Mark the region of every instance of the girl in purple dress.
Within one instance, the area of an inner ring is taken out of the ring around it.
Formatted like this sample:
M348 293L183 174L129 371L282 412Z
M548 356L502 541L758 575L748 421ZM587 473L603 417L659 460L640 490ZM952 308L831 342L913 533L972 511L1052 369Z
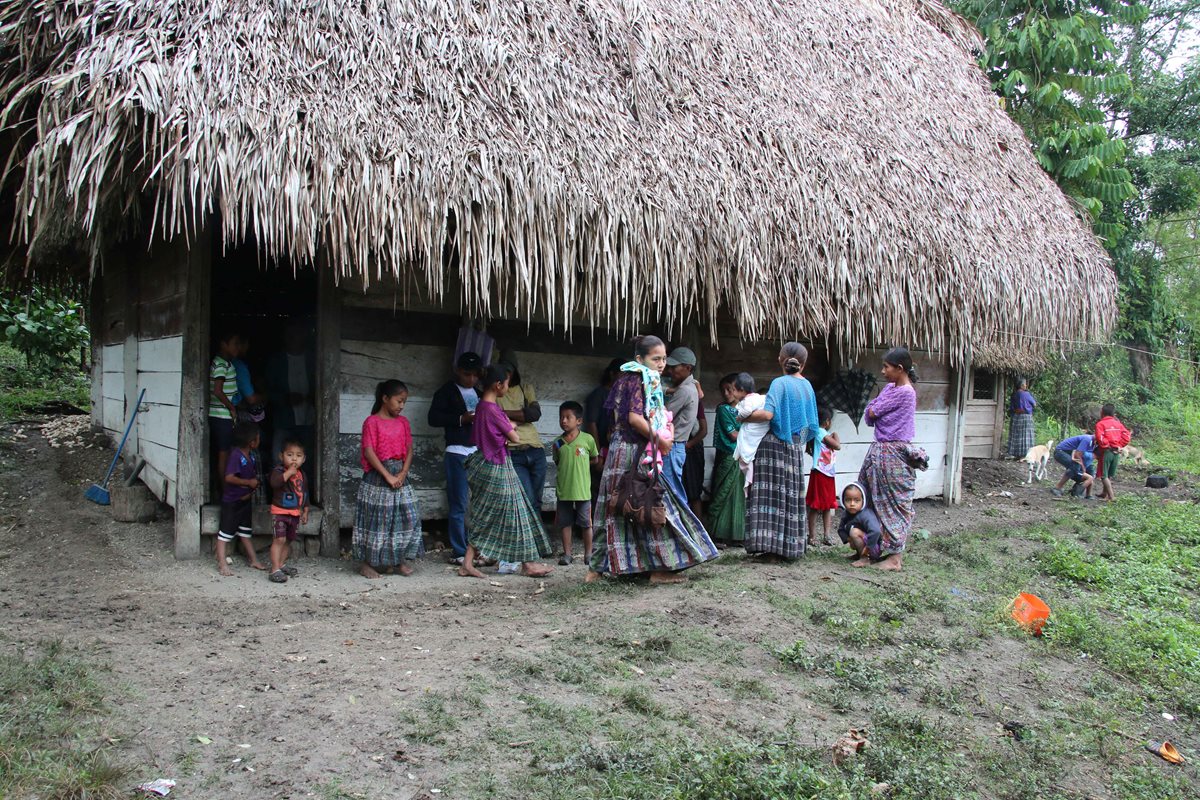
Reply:
M916 383L918 378L910 353L905 347L896 347L886 352L883 361L882 373L888 384L866 409L863 421L874 429L874 441L866 455L857 480L866 490L867 506L874 511L881 524L880 558L873 565L886 570L901 570L906 542L914 519L915 472L912 462L912 440L915 434ZM872 563L868 556L853 562L853 566L865 566Z

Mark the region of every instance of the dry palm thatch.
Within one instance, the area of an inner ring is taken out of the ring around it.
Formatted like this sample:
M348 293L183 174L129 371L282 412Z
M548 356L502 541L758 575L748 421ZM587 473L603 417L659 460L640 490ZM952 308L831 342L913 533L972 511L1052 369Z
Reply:
M69 0L34 0L0 5L0 122L15 135L13 169L23 242L34 242L70 208L83 236L95 236L103 208L130 209L138 196L153 198L152 234L180 235L217 209L227 242L251 235L268 251L308 262L322 249L338 275L398 276L438 298L453 284L469 310L488 315L505 296L519 314L539 309L559 325L580 314L588 323L627 331L649 322L715 321L719 310L734 315L746 339L832 334L847 348L891 341L946 351L958 360L979 351L1016 362L1038 349L1025 337L1063 324L1080 336L1103 335L1114 313L1115 279L1095 238L1031 156L1027 141L999 107L970 56L975 32L932 0L523 0Z

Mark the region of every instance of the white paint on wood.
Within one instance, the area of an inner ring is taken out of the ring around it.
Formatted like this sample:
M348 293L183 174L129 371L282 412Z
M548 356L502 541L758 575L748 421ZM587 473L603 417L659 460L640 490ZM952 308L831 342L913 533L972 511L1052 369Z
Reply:
M174 479L170 478L147 460L147 464L143 469L140 479L154 494L158 499L172 507L176 505L176 484Z
M106 345L101 348L101 368L103 373L110 373L123 374L124 369L123 362L124 343Z
M139 391L144 389L146 394L143 402L150 405L179 408L182 376L181 372L177 369L173 372L139 372L138 381L138 387Z
M170 406L149 405L138 415L137 426L140 440L152 442L160 446L167 447L174 451L178 446L179 408Z
M174 336L160 339L140 339L138 345L138 366L139 372L166 372L179 374L181 368L182 350L182 336Z

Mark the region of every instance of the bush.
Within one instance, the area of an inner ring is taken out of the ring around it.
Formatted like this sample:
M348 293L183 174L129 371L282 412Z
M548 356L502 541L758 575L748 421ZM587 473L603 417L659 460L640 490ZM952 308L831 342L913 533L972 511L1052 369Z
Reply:
M83 318L83 307L79 302L59 292L34 286L24 298L14 294L0 294L0 341L19 351L24 355L31 370L44 376L58 370L68 357L78 353L89 344L89 332Z

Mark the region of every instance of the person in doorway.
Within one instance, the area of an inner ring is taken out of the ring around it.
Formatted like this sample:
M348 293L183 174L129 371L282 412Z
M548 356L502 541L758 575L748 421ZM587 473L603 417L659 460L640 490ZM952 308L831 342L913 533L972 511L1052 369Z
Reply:
M260 433L257 425L250 422L238 422L231 432L231 448L228 452L223 481L220 521L215 550L219 573L223 576L231 576L232 572L226 560L227 544L236 538L241 542L250 567L257 570L265 570L266 566L259 562L252 541L252 497L260 482L256 452L260 444Z
M284 351L274 354L267 362L265 372L267 392L273 430L273 454L281 453L284 439L293 438L302 443L307 453L313 449L316 417L315 401L315 365L309 343L308 328L298 320L287 323L284 333Z
M299 570L288 564L292 544L297 540L299 526L307 523L309 514L309 496L306 479L302 469L305 459L304 445L297 439L292 438L284 440L281 450L277 455L279 463L270 473L268 480L271 491L271 505L273 540L271 545L269 578L272 582L283 583L298 575Z
M237 374L232 362L239 357L241 337L236 330L226 330L220 334L217 340L217 352L210 363L208 415L209 430L217 484L223 493L225 486L225 468L232 444L232 436L237 414L234 398L237 394Z
M1010 423L1008 444L1006 454L1013 459L1024 459L1029 449L1033 446L1036 432L1033 414L1037 404L1035 399L1028 389L1028 382L1023 378L1018 380L1017 386L1011 396L1009 404Z
M894 347L884 354L882 372L887 384L876 398L869 403L864 414L864 422L874 430L874 440L865 457L857 480L866 492L865 500L880 522L881 534L878 557L872 561L873 566L895 572L902 568L903 556L914 519L915 471L912 441L915 435L916 383L919 378L910 353L906 347Z
M513 467L531 503L540 516L547 464L546 452L539 434L534 424L541 418L541 411L534 386L522 378L516 353L510 350L501 353L498 365L504 369L509 379L508 391L498 397L497 403L507 416L516 426L517 440L509 442L508 447Z
M396 572L404 576L412 575L413 569L405 563L423 555L422 525L416 497L408 478L413 458L413 445L410 423L402 414L409 395L407 385L393 378L376 385L374 406L362 426L361 463L364 473L358 494L353 533L353 555L360 563L360 574L369 579L379 579L381 570Z
M663 471L663 477L669 489L685 504L690 501L684 482L684 469L688 450L687 445L695 433L700 402L697 384L693 376L697 363L695 353L687 347L676 347L667 358L664 374L672 384L665 392L668 396L666 407L672 414L675 434L673 447L667 456Z
M613 414L604 407L613 382L621 373L622 359L613 359L606 367L601 376L599 385L588 394L584 406L584 431L592 437L600 451L599 463L593 470L592 481L593 501L599 489L600 481L604 461L606 457L613 424Z
M529 577L544 577L554 569L538 561L552 553L552 547L539 513L534 508L513 467L511 453L507 446L520 440L516 425L496 402L508 391L508 370L497 363L485 370L473 431L473 443L477 449L467 460L466 465L472 498L469 511L470 536L466 556L458 574L464 577L484 578L474 564L475 553L479 553L485 560L519 564L520 573Z
M1050 491L1052 495L1059 497L1063 495L1063 489L1068 480L1073 481L1072 496L1077 497L1082 496L1084 500L1092 500L1093 477L1096 472L1093 453L1094 445L1093 435L1087 434L1080 434L1062 441L1055 449L1054 459L1066 469L1061 479Z
M462 565L467 551L468 537L466 522L468 495L466 460L476 449L472 441L474 419L480 396L477 389L482 362L478 354L469 351L461 354L455 363L454 378L441 386L432 397L427 419L429 426L444 429L445 443L444 463L449 511L448 524L453 563Z
M255 390L249 366L245 360L250 344L246 337L239 337L238 350L238 356L231 361L236 374L237 393L232 399L237 411L238 420L262 423L265 418L263 403L264 398Z
M1115 499L1112 482L1117 473L1121 449L1129 445L1131 438L1131 433L1116 416L1115 407L1111 404L1105 404L1102 408L1102 415L1095 427L1093 440L1096 450L1097 477L1101 484L1100 500L1109 501Z

